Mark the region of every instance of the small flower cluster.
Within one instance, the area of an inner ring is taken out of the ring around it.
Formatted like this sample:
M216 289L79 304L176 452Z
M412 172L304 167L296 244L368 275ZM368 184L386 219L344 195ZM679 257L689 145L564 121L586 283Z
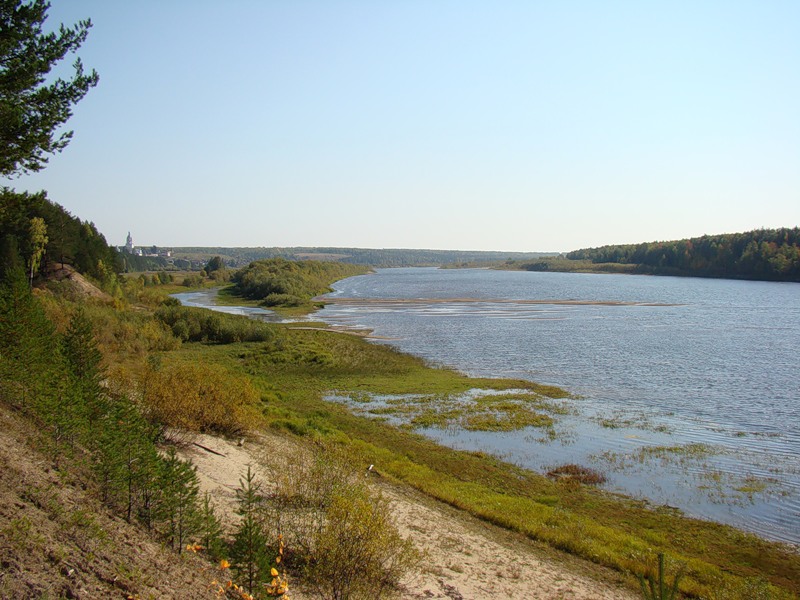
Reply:
M223 577L217 580L212 581L211 586L216 588L217 596L221 598L233 598L241 600L257 600L243 588L227 577ZM222 559L219 564L219 568L224 574L229 570L231 565L228 560Z
M217 596L221 598L232 598L238 600L257 600L257 597L247 592L245 588L233 582L231 578L226 575L232 565L227 559L222 559L218 566L223 575L211 582L211 587L215 588ZM264 584L266 594L270 597L281 597L285 600L290 600L288 593L288 578L285 571L279 572L277 568L273 567L270 572L272 579L269 584ZM284 548L283 536L279 534L279 553L275 560L277 566L282 563ZM197 544L188 544L185 550L196 553L204 549Z
M288 579L284 569L283 573L279 573L278 569L273 567L271 571L272 580L269 584L265 586L267 595L271 597L278 597L282 596L286 600L290 599L287 594L288 588ZM278 538L279 544L278 555L275 559L276 565L280 566L284 552L284 544L282 534L278 534Z

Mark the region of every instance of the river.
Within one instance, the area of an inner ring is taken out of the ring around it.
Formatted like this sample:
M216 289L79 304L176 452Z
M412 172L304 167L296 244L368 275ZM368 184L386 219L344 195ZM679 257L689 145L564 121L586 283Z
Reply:
M642 276L409 268L385 270L336 282L328 305L312 317L332 325L371 329L376 343L389 343L398 349L476 376L521 378L561 386L573 394L568 415L559 415L552 438L526 430L510 433L425 429L420 432L454 448L489 451L507 460L540 472L568 462L589 466L606 474L604 488L679 508L689 515L728 523L772 539L800 543L800 379L797 367L797 341L800 337L800 284Z

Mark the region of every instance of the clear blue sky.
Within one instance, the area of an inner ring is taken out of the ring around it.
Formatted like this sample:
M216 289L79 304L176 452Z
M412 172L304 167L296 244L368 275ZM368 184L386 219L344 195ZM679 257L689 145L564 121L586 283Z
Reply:
M122 244L129 229L136 244L168 246L334 246L541 251L562 251L596 245L661 240L800 224L800 1L643 1L285 0L144 0L137 2L98 0L52 0L49 27L90 17L95 24L79 56L100 73L100 83L74 110L74 142L41 173L11 181L16 189L47 190L51 198L81 218L93 221L112 244Z

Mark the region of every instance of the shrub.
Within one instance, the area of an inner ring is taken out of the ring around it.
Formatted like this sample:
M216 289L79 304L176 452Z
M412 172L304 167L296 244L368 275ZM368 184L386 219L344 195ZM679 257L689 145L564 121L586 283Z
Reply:
M145 372L141 386L143 407L148 417L162 428L175 427L191 431L212 432L229 435L234 435L255 427L260 422L261 416L258 407L260 397L248 378L233 373L222 367L201 363L175 363L159 368L150 368Z
M206 309L178 306L171 304L165 304L158 309L156 313L157 319L171 329L173 335L183 341L198 342L215 342L224 344L238 342L260 342L272 340L275 334L274 329L270 324L254 320L238 315L230 315L212 312Z
M265 522L285 534L288 556L296 568L303 569L309 584L320 599L358 598L373 599L384 597L394 590L404 575L415 567L420 557L410 540L402 538L392 522L389 500L369 490L354 464L358 462L353 455L332 444L319 444L305 457L295 454L275 471L276 491L267 498Z
M392 524L389 501L385 498L371 493L363 486L352 486L336 492L325 512L325 522L315 540L314 557L307 570L312 586L320 597L325 599L358 598L370 599L384 597L395 589L404 575L416 565L419 556L409 539L403 539Z

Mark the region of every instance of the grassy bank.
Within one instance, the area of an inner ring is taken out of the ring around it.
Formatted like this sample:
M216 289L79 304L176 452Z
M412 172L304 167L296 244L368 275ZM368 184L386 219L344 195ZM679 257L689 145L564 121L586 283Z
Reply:
M472 379L450 370L429 367L420 360L380 345L339 333L280 326L272 340L260 343L217 345L187 344L170 354L169 360L209 361L249 375L261 395L268 424L305 436L319 435L359 449L366 464L373 464L384 475L407 483L436 498L493 522L630 576L633 586L636 575L651 571L658 552L665 552L669 569L687 568L680 589L691 598L752 598L752 589L768 590L773 598L792 598L800 591L800 555L788 548L726 526L687 518L672 510L649 509L644 503L616 496L567 480L557 482L485 455L447 449L423 437L376 420L354 415L344 406L322 400L332 390L342 394L410 394L455 395L475 388L495 390L527 390L546 399L564 397L564 391L519 380Z

